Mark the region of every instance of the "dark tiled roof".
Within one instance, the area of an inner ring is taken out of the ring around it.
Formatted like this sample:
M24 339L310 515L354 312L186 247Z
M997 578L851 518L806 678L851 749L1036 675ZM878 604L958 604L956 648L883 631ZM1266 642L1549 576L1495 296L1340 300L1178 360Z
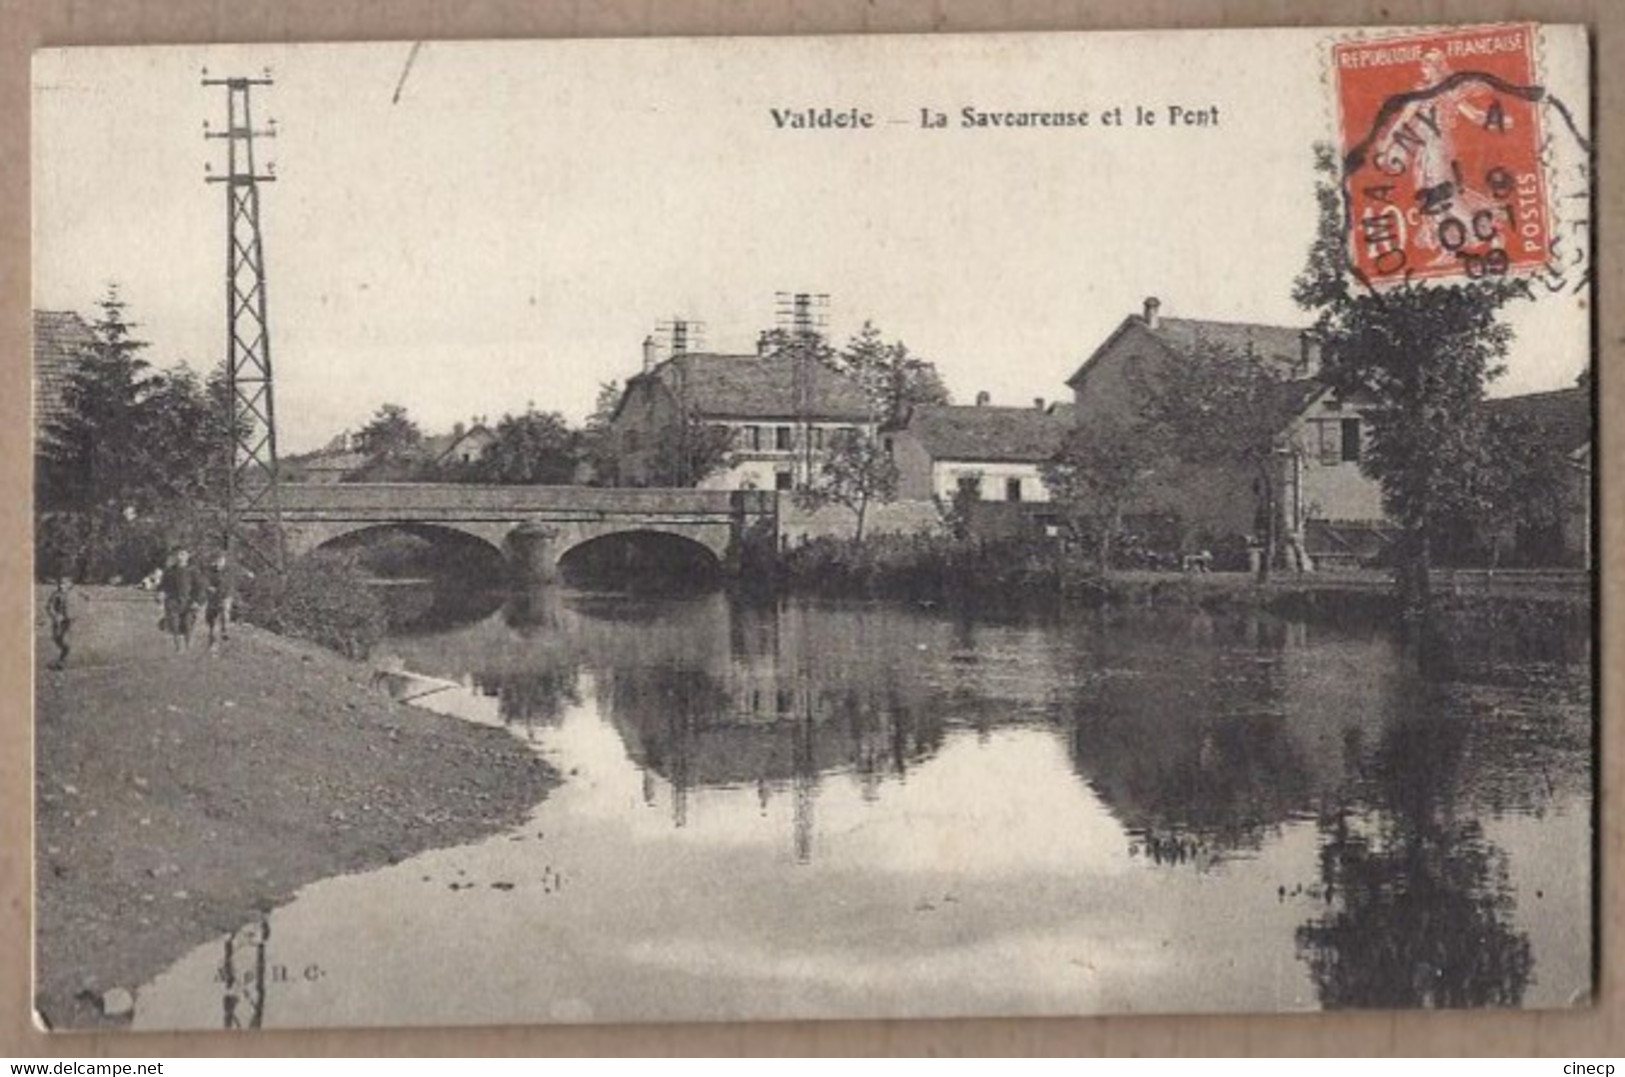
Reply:
M935 405L916 407L903 428L913 433L931 456L938 460L1032 462L1047 460L1053 456L1070 424L1069 419L1037 408Z
M1128 316L1067 380L1068 385L1077 386L1095 362L1119 336L1131 329L1149 333L1175 355L1189 355L1204 345L1253 356L1275 367L1283 373L1301 373L1304 357L1303 330L1291 327L1249 323L1166 317L1159 317L1155 329L1140 314Z
M64 388L79 359L96 345L96 339L89 325L76 312L35 310L33 314L34 400L35 431L41 430L62 412Z
M1295 368L1303 359L1302 329L1251 323L1237 323L1192 319L1161 317L1155 329L1150 330L1157 338L1177 352L1187 354L1204 345L1249 355L1265 362Z
M1484 405L1492 419L1507 419L1528 424L1547 438L1563 453L1572 453L1589 443L1593 435L1591 395L1587 388L1575 387L1559 390L1487 400Z
M284 456L279 459L279 465L289 479L316 472L331 473L348 473L358 471L372 460L364 453L329 449L323 449L306 453Z
M697 415L707 418L799 418L795 365L791 360L742 355L691 353L665 360L650 376L661 379L674 393L680 392ZM860 388L850 379L819 364L809 364L808 418L862 423L872 417L872 406Z
M1328 388L1327 384L1318 378L1283 379L1272 386L1268 404L1279 428L1284 429L1294 420L1298 418L1315 399Z
M485 424L476 423L459 433L454 431L444 434L427 436L423 440L421 448L424 456L432 460L438 460L449 454L464 442L474 438L481 446L495 436Z
M373 460L369 455L358 452L345 452L333 453L323 452L300 458L296 461L300 466L308 470L341 471L358 470Z

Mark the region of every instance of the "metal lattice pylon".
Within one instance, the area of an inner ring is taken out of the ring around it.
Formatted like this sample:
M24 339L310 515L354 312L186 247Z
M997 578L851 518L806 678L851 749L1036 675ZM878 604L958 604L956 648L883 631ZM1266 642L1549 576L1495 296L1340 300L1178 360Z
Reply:
M270 333L267 319L266 280L261 234L259 183L275 181L274 169L256 170L254 137L275 137L275 121L259 131L252 126L251 88L272 85L269 70L260 78L210 78L205 70L202 85L227 88L227 126L222 132L205 129L205 137L227 141L226 174L209 174L208 182L226 184L226 279L228 416L229 460L226 496L226 541L229 554L239 545L278 570L285 560L279 489ZM269 529L269 535L248 530L250 520Z

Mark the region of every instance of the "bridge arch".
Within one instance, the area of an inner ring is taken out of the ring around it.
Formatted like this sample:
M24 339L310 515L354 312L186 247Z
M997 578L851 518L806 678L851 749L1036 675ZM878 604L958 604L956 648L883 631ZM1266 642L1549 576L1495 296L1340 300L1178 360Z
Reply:
M495 528L456 521L434 522L407 520L367 520L363 521L299 522L284 526L290 553L302 554L324 549L363 549L370 540L393 534L407 535L424 540L449 552L464 551L497 564L506 559L505 542L507 527Z
M729 549L710 533L689 534L680 529L654 526L577 530L573 535L556 538L556 563L558 576L571 584L662 585L710 582L719 577L727 565Z

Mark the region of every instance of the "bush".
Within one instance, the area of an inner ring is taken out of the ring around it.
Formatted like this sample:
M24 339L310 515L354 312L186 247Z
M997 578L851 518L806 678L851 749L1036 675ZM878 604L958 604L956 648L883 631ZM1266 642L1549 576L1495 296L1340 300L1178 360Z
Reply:
M1076 590L1086 574L1080 565L1062 555L1052 540L1019 537L981 543L958 538L949 534L920 532L912 534L883 533L871 536L858 546L841 539L818 537L785 552L780 568L789 586L833 593L939 599L962 595L981 596L1027 594L1054 595L1064 590Z
M313 641L354 659L364 659L387 630L387 613L381 598L366 582L353 558L323 553L291 561L281 575L267 571L245 581L242 597L242 619L282 635Z
M139 580L163 564L167 552L184 545L200 557L211 548L207 519L198 513L175 511L162 515L126 516L113 510L95 512L67 511L42 513L36 518L35 543L36 576L43 581L62 576L85 583L127 583Z

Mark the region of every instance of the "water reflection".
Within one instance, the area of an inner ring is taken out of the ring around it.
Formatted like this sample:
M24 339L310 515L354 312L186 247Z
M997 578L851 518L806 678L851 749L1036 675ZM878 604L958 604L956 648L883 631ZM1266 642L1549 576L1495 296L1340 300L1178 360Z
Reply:
M478 623L502 608L508 599L506 591L484 587L470 587L447 581L424 584L416 581L403 583L379 580L374 582L374 590L382 601L391 632L398 634L442 633L450 628Z
M870 800L877 796L884 777L905 777L912 763L933 755L943 741L941 716L929 717L905 686L895 681L862 692L852 684L819 686L802 669L757 655L756 660L731 664L728 676L719 677L708 671L664 666L612 670L599 678L601 708L622 738L630 759L672 785L674 822L680 826L686 819L688 793L696 787L754 788L764 800L776 792L791 790L796 802L796 856L804 862L811 854L813 804L821 775L836 772L854 777Z
M269 922L263 918L237 930L224 940L222 960L217 976L222 989L222 1022L225 1029L257 1029L262 1028L265 1014L265 994L268 983L266 949L270 935Z
M944 828L984 825L977 806L1012 802L1013 786L1052 787L1057 772L1115 832L1090 848L1128 848L1133 871L1111 898L1132 943L1138 906L1196 900L1204 887L1236 885L1251 895L1225 913L1248 945L1286 952L1324 1006L1515 1005L1528 997L1542 952L1515 878L1514 859L1548 870L1538 829L1510 832L1496 821L1561 815L1565 847L1590 798L1590 679L1550 645L1524 666L1498 642L1499 684L1422 678L1402 639L1377 629L1335 629L1252 614L1138 611L1093 613L1068 620L1011 610L997 620L886 603L748 602L725 595L618 596L543 589L512 597L500 614L438 634L394 641L410 669L459 679L496 701L502 718L544 742L562 715L587 709L642 782L630 799L661 808L674 841L698 828L738 830L716 813L788 811L790 863L805 876L817 870L821 825L852 850L866 811L877 830L906 834L922 809ZM1556 863L1569 903L1544 914L1584 918L1589 869L1580 852ZM1007 824L1028 829L1011 848L1035 850L1084 818L1037 816ZM1091 858L1075 865L1081 879L1131 870ZM1550 974L1565 987L1585 977L1572 959ZM877 878L897 869L901 849L867 865ZM607 853L608 859L648 856L646 844ZM985 865L962 863L955 870L974 877Z
M533 735L536 727L554 723L565 707L579 703L578 669L572 665L550 664L538 669L525 671L483 671L476 669L470 675L471 686L481 694L498 701L498 713L504 722L524 728Z
M1289 627L1282 622L1258 617L1221 617L1199 614L1182 619L1162 618L1107 626L1098 643L1104 665L1100 675L1083 679L1075 689L1069 747L1075 770L1098 791L1135 838L1134 848L1156 864L1188 864L1204 869L1239 851L1256 850L1283 823L1312 810L1316 785L1301 732L1287 706Z
M1529 937L1511 924L1516 904L1509 883L1506 853L1487 840L1477 818L1461 814L1455 793L1469 745L1469 726L1455 715L1436 711L1402 720L1384 730L1379 744L1367 754L1354 744L1349 758L1357 791L1367 810L1361 815L1340 807L1321 821L1320 892L1327 908L1298 929L1297 942L1325 1006L1516 1006L1522 1002L1534 965Z

